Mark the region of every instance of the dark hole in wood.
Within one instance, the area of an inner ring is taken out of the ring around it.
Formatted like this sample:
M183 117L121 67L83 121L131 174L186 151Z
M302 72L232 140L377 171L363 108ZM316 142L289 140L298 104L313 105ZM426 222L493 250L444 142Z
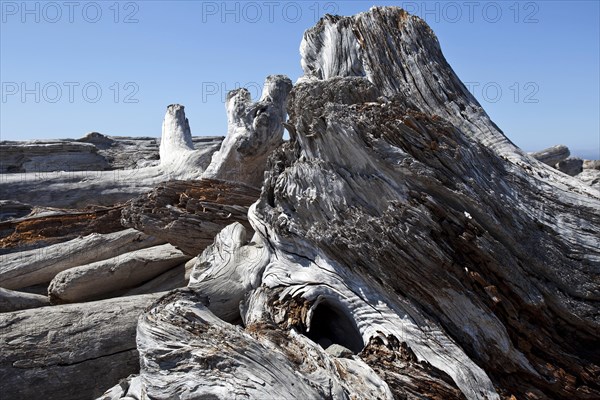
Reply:
M347 348L356 354L360 352L364 346L362 338L353 321L345 314L340 310L330 304L323 302L318 305L313 314L310 326L310 331L306 333L306 336L326 349L328 347L333 344L338 344Z

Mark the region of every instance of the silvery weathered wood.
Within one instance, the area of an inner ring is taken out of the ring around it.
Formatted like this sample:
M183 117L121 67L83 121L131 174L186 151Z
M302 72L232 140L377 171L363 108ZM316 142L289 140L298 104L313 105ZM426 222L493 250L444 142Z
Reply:
M598 314L600 253L600 195L594 189L535 160L513 145L491 120L449 67L429 26L396 7L377 7L351 18L326 16L305 34L301 49L304 76L291 92L287 109L292 140L275 151L268 165L260 200L249 209L248 217L256 234L249 242L240 225L228 226L199 258L187 291L176 291L162 299L141 317L138 332L143 389L152 397L167 398L176 396L309 398L392 397L492 399L509 398L599 398L600 355L593 345L600 340ZM350 349L362 364L347 375L327 367L337 359L323 351L333 343ZM238 312L244 328L223 322L235 320ZM370 383L365 387L350 386L356 381Z
M66 242L32 250L10 254L0 255L0 287L11 289L17 289L49 282L60 272L70 268L117 256L124 253L165 243L162 240L132 229L122 231L109 234L93 234Z
M0 142L0 174L32 172L34 173L67 170L71 171L94 170L99 171L109 169L110 165L105 158L98 154L97 148L93 144L70 141L59 141L4 142Z
M121 290L131 288L148 281L184 262L188 261L191 257L187 256L168 243L160 246L150 247L125 253L89 264L73 267L58 273L52 280L48 288L48 296L53 304L71 303L87 301L110 297L110 294Z
M116 385L107 390L107 391L97 398L97 400L115 400L119 399L128 400L143 400L142 389L141 377L138 375L131 375L124 379L123 379Z
M198 259L198 256L191 259L187 262L186 262L184 266L185 270L185 278L186 282L189 282L189 280L195 265Z
M30 205L22 203L17 201L5 200L0 200L0 222L6 220L25 217L27 215L32 211L32 207Z
M40 307L49 306L50 304L48 296L39 295L30 293L20 292L2 288L0 286L0 313L9 312Z
M160 138L144 137L107 136L97 132L91 132L79 139L40 140L28 141L0 141L0 173L44 172L85 170L90 171L145 168L159 165L159 152ZM191 137L195 149L219 144L223 141L223 136L215 137Z
M139 372L139 362L135 339L137 319L142 310L161 295L132 296L89 303L57 306L0 314L0 392L5 399L34 399L79 400L97 397L121 378Z
M600 170L600 160L584 160L583 165L583 169L591 169Z
M600 192L600 170L596 169L585 169L575 177L596 190Z
M94 300L110 297L112 293L132 288L153 279L176 266L186 262L191 258L168 243L160 246L150 247L118 255L114 257L88 264L70 268L57 274L48 287L48 296L53 304L72 303ZM147 293L153 293L150 289Z
M83 137L77 140L77 142L92 143L97 149L98 154L105 158L111 169L134 169L155 166L159 164L159 153L158 149L159 141L157 138L143 137L134 137L136 138L107 136L97 132L90 132Z
M146 282L139 286L125 292L124 295L133 295L151 293L164 292L187 286L190 278L186 278L186 270L185 268L186 262L168 270L165 272Z
M600 397L599 311L600 287L600 193L583 182L595 179L590 168L573 178L543 164L511 144L451 70L431 29L421 20L395 7L377 7L353 17L326 16L305 34L301 47L303 76L289 95L287 110L291 141L276 148L263 174L254 162L264 156L254 147L280 130L241 90L230 95L227 111L238 126L213 162L222 179L243 181L263 188L258 201L248 208L247 217L226 226L196 260L187 289L173 291L153 304L139 319L137 342L141 357L141 375L107 391L108 398L228 398L345 399L355 398L522 399L596 399ZM132 201L123 211L124 221L160 233L194 255L193 236L211 235L231 220L224 211L247 212L236 200L252 197L237 185L204 181L166 184ZM191 133L181 106L170 106L164 123L163 168L199 177L190 142ZM229 160L252 165L250 176L238 175ZM193 224L216 216L220 220L204 232ZM119 369L104 389L133 372ZM43 348L61 355L62 351L42 340ZM6 365L15 368L30 364L9 360ZM146 290L157 282L148 282L134 290ZM76 326L85 336L95 331ZM282 118L281 109L271 117Z
M234 222L240 222L250 228L247 218L247 211L249 206L258 199L260 192L255 188L235 182L228 182L206 179L195 181L172 181L161 184L148 193L138 197L127 203L122 212L122 224L163 239L179 248L184 252L192 256L196 256L207 246L212 243L215 236L224 227Z
M256 288L260 282L259 277L269 261L269 254L261 243L256 243L251 246L243 246L248 243L246 228L237 222L223 229L217 236L214 243L210 246L198 257L190 278L190 282L188 286L208 297L209 301L208 307L216 316L228 322L235 322L240 320L240 303L248 291Z
M174 179L198 179L211 161L212 154L219 148L219 141L204 143L201 149L194 150L187 121L181 105L171 105L167 109L163 125L162 136L168 139L163 141L162 154L163 160L159 166L125 170L99 171L72 171L67 168L63 171L4 174L0 174L0 198L25 202L35 205L69 208L81 208L91 205L103 205L108 206L131 199L150 190L159 183Z
M359 358L349 359L332 359L317 345L293 331L287 332L272 330L264 326L247 326L245 331L218 318L205 307L207 298L187 289L173 292L162 298L146 313L140 318L138 329L138 346L141 356L141 383L146 397L158 399L180 398L267 399L345 399L352 395L356 398L373 399L393 399L391 392L383 380Z
M189 122L185 115L184 106L177 104L173 104L167 107L167 111L163 121L161 141L159 150L160 154L160 161L161 165L168 165L181 162L181 160L187 158L194 149Z
M244 88L228 92L226 104L228 123L228 131L219 151L214 154L211 163L202 176L209 179L217 179L242 183L259 188L262 184L267 157L282 141L286 113L285 108L288 95L292 87L290 79L282 75L271 75L266 78L261 97L257 102L253 103L249 91Z
M570 155L570 151L567 146L563 145L558 145L536 152L530 153L531 156L547 165L554 167L558 163L562 161L567 159Z

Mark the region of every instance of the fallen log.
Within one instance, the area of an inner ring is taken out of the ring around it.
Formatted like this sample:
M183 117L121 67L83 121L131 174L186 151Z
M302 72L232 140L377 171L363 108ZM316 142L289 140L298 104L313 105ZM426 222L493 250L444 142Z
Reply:
M111 293L115 293L122 290L131 288L152 279L176 266L188 261L191 257L185 255L169 244L151 247L121 254L111 258L85 265L74 267L58 273L51 282L48 289L48 295L52 304L58 304L88 301L109 297Z
M127 291L124 295L128 296L141 294L163 292L169 291L178 288L186 287L190 279L186 279L186 272L185 265L187 264L181 264L167 271L143 284Z
M8 289L18 289L38 284L48 283L60 272L70 268L109 258L132 251L165 243L162 240L132 229L122 231L109 234L93 234L63 243L23 252L0 255L0 287Z
M561 145L557 145L537 152L529 153L532 157L552 167L553 167L558 163L562 161L567 159L570 155L570 151L567 146Z
M100 395L120 379L139 371L139 362L135 339L137 320L140 313L160 295L133 296L88 303L57 306L0 314L0 392L5 399L33 399L42 397L49 400L76 400L94 398Z
M97 233L105 234L120 231L124 229L120 222L121 206L103 207L86 210L59 210L41 215L34 215L29 217L0 222L0 254L5 254L37 248L68 241L77 237Z
M162 183L150 192L127 203L122 212L122 224L136 229L159 238L176 246L188 255L197 256L204 248L212 243L216 234L220 232L222 228L234 222L239 222L250 228L247 218L248 207L257 200L260 193L257 189L243 184L206 179L195 181L173 181Z
M182 105L170 105L167 109L164 120L162 136L168 140L161 140L161 163L157 166L127 170L97 171L77 171L65 170L46 172L36 172L5 174L0 174L0 198L27 203L31 205L64 208L83 208L91 205L110 206L127 201L150 190L159 183L174 179L198 179L211 161L212 154L219 149L221 141L218 137L213 141L202 143L199 149L194 149L188 124ZM185 143L180 146L168 146L168 143Z
M7 220L25 217L27 215L32 211L32 206L17 201L5 200L0 200L0 222Z
M568 158L558 162L556 165L556 169L566 174L571 176L575 176L583 171L583 160L579 158Z
M0 287L0 313L36 308L40 307L49 306L50 304L48 296L45 296L36 294L21 292L5 289Z

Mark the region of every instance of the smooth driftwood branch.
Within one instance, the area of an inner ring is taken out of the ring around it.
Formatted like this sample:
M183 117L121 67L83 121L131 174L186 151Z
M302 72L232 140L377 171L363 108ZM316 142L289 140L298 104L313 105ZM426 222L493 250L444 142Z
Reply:
M184 263L170 269L158 276L138 286L127 291L124 295L128 296L131 295L145 294L169 291L178 288L186 287L190 279L186 279L186 270L185 265L188 263Z
M89 264L75 267L58 273L51 282L48 288L48 296L53 304L71 303L101 299L107 297L116 292L134 287L156 277L161 274L187 261L191 258L182 253L170 244L166 244L121 254L117 256Z

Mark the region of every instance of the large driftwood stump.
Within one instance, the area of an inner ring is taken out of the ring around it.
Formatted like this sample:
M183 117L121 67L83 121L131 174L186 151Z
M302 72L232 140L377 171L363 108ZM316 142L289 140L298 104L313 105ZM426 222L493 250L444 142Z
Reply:
M397 8L373 8L369 12L346 18L327 16L305 34L301 47L305 75L291 92L287 111L294 140L280 147L270 159L260 199L248 212L255 235L245 234L242 225L228 226L198 260L187 291L175 292L157 302L139 321L138 344L142 359L141 382L147 394L158 399L178 396L238 399L251 397L310 398L390 398L547 399L597 399L600 395L599 311L600 231L600 197L595 190L531 158L506 138L456 76L444 58L434 34L423 21ZM348 363L333 355L351 357Z
M219 151L213 155L211 163L203 174L203 178L240 182L257 188L261 187L267 159L271 152L281 144L283 135L286 112L285 108L288 95L292 87L291 79L282 75L271 75L266 78L261 97L258 101L253 103L249 91L243 88L229 92L227 98L226 104L228 123L228 131Z

